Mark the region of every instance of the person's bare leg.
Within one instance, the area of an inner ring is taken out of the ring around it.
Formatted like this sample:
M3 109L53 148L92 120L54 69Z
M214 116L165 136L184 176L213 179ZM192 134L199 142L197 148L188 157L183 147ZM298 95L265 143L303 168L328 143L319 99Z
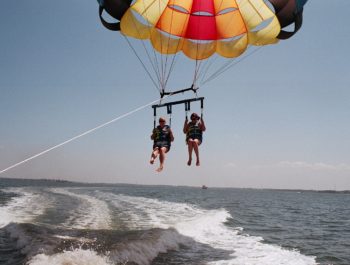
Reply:
M159 150L159 155L160 165L158 169L155 171L160 172L163 170L163 169L165 157L165 153L167 152L167 148L165 147L161 147Z
M198 139L195 139L193 142L193 148L196 155L196 166L200 166L199 151L199 145L200 143Z
M151 155L150 164L154 164L154 162L157 157L159 153L159 151L157 147L156 149L154 149Z
M189 156L187 164L189 166L191 165L192 159L193 145L193 141L194 140L190 139L188 141L188 154Z

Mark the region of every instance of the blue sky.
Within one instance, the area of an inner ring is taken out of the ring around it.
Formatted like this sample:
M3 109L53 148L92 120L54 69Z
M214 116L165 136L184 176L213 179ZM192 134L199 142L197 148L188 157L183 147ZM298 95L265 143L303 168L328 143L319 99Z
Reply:
M350 40L350 31L347 18L350 5L348 0L327 1L323 0L309 0L305 7L303 27L292 39L259 49L216 79L200 88L200 96L205 96L205 119L207 127L203 144L200 148L202 164L199 168L186 166L187 152L182 127L185 112L180 106L174 109L172 126L175 136L175 141L167 158L164 172L159 174L148 164L152 143L149 138L153 123L153 111L149 107L4 173L3 177L52 178L93 182L116 182L141 184L202 185L228 187L329 189L350 189L350 81L348 44ZM3 1L0 5L0 125L0 170L64 141L158 98L157 92L124 39L117 33L106 30L99 22L96 1ZM179 63L172 76L172 85L177 87L188 86L191 80L185 74L193 71L193 65Z

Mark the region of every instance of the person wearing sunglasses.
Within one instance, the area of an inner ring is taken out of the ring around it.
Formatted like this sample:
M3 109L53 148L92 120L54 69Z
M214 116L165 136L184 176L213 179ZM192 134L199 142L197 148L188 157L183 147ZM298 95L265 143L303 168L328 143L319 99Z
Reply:
M205 125L204 120L199 117L197 113L192 113L190 117L191 121L189 122L188 123L187 115L184 123L183 131L186 135L186 142L188 146L188 152L189 156L188 160L187 165L190 166L192 162L192 157L193 149L196 155L196 166L200 166L199 151L199 146L202 142L203 137L203 133L206 129Z
M174 137L171 129L170 126L166 125L166 119L160 116L159 121L159 125L155 128L154 128L152 133L151 138L154 141L152 154L151 155L150 164L154 164L155 159L159 156L160 165L159 166L156 171L160 173L163 169L165 158L165 154L170 150L171 144L174 140Z

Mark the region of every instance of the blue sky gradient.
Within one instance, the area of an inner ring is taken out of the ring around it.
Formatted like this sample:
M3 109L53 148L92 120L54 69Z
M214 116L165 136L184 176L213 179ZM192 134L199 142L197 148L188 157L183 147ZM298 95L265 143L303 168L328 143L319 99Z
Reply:
M2 177L47 178L58 178L76 181L148 184L158 184L233 187L325 189L350 189L350 74L348 44L350 40L350 30L348 26L348 12L350 5L348 0L327 1L323 0L309 0L305 7L303 27L292 39L259 49L216 79L200 88L200 96L205 96L205 119L207 127L203 144L200 148L202 164L199 168L186 166L187 152L182 127L185 113L182 107L175 107L172 126L175 136L175 141L167 158L164 172L159 174L148 164L152 143L149 137L153 124L153 113L150 107L4 173ZM0 5L0 125L0 170L158 98L157 92L123 37L104 28L99 21L96 1L3 1ZM193 73L193 64L179 62L172 76L171 87L186 87L192 82L187 73Z

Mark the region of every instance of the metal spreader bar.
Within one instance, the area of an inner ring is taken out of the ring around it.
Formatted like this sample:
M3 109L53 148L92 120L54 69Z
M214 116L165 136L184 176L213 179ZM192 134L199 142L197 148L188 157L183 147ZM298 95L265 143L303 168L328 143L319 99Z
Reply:
M193 84L191 87L175 91L168 92L164 91L161 91L160 95L162 99L165 96L169 95L173 95L186 92L189 91L193 91L195 93L197 92L198 88L195 88Z
M152 107L154 110L154 114L156 114L156 109L159 108L163 107L167 107L168 114L170 114L172 109L171 106L175 105L184 104L185 104L187 110L190 110L190 103L196 101L201 101L201 107L203 107L204 103L204 97L197 97L199 98L195 98L189 99L176 101L164 103L162 104L158 104L152 105ZM171 107L169 109L168 105L169 106ZM170 113L169 112L170 109Z
M194 98L176 101L159 104L152 105L154 116L154 129L156 125L156 123L157 109L159 108L166 107L167 109L167 114L170 115L172 114L172 106L182 104L186 105L185 106L185 108L186 114L189 110L190 112L190 106L191 102L200 101L201 103L201 109L203 113L204 101L204 97L197 97L199 98Z

